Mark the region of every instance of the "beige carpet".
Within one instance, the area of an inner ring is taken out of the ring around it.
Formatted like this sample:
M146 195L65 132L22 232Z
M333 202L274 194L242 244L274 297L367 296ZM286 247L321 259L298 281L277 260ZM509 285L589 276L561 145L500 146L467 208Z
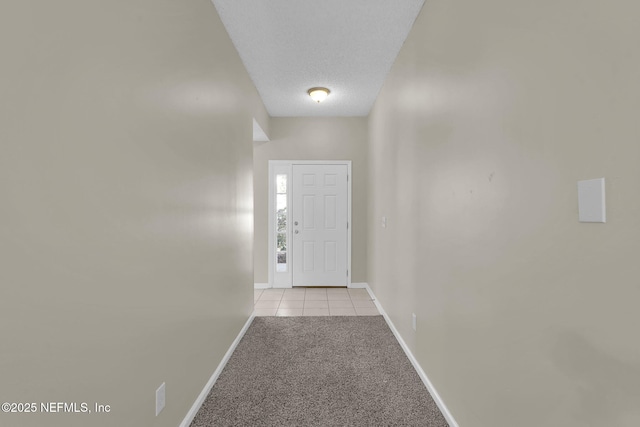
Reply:
M446 422L384 320L382 316L358 317L257 317L250 326L191 425L195 427L212 426L407 426L438 427L447 426Z

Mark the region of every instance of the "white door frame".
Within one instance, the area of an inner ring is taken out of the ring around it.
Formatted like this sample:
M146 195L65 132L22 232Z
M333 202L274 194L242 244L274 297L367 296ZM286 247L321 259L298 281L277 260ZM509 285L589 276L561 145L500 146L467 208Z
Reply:
M269 160L268 207L268 274L269 286L273 288L292 288L293 284L292 265L293 260L292 241L292 228L289 223L291 216L292 194L290 189L293 165L346 165L348 182L347 189L348 222L347 237L347 286L351 286L351 248L352 226L352 162L347 160L341 161L278 160ZM287 174L287 205L288 209L287 224L287 272L276 272L276 232L275 197L276 193L275 178L276 174Z

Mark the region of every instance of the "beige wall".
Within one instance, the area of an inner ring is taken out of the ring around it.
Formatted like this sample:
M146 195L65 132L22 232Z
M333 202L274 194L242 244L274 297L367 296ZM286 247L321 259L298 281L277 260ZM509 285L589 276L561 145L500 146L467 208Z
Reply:
M367 165L367 120L361 116L353 118L271 118L270 125L269 142L254 142L254 193L255 215L255 244L254 277L256 283L268 283L268 160L351 160L353 177L352 190L352 282L365 282L366 278Z
M266 115L257 94L210 1L133 0L122 2L87 0L33 1L3 0L0 4L0 50L3 64L0 81L0 282L0 395L5 402L96 402L112 405L110 414L0 414L0 425L41 426L178 426L252 311L252 117ZM167 407L155 418L155 389L166 381Z
M370 116L369 204L370 208L368 281L461 426L640 426L640 347L638 343L640 254L640 126L640 49L639 3L630 1L544 1L540 2L427 0L391 72ZM607 177L607 225L577 222L577 180L602 177ZM418 315L417 334L411 328L411 312ZM386 230L379 225L382 215L389 217Z

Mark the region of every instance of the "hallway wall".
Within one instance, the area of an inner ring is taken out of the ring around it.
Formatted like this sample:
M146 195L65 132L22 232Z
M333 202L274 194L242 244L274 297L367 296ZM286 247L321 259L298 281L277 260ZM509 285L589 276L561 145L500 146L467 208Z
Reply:
M639 3L624 0L511 2L502 0L452 2L437 0L427 1L387 79L370 117L368 282L458 422L463 427L614 426L640 426L640 346L637 339L640 263L640 167L640 49ZM576 181L601 177L607 178L607 224L578 223ZM411 328L411 313L417 313L417 333ZM387 228L381 228L381 216L388 217Z
M0 4L0 49L3 63L0 82L0 318L0 394L5 402L84 402L111 405L109 414L0 414L0 425L41 426L178 426L252 311L253 280L252 273L252 117L267 117L259 97L210 0L132 0L124 2L89 0L32 1L4 0ZM166 381L166 409L155 418L155 390Z
M268 283L268 160L352 160L353 186L352 218L353 222L352 237L352 282L365 282L366 278L367 186L367 119L363 117L343 117L339 118L270 118L270 142L254 142L255 236L254 278L256 283Z

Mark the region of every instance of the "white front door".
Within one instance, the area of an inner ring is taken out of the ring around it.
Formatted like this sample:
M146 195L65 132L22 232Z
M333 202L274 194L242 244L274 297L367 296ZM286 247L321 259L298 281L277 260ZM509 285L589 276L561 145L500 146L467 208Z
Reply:
M293 286L346 286L348 282L348 255L347 251L348 221L348 165L293 165L292 207L293 233Z

